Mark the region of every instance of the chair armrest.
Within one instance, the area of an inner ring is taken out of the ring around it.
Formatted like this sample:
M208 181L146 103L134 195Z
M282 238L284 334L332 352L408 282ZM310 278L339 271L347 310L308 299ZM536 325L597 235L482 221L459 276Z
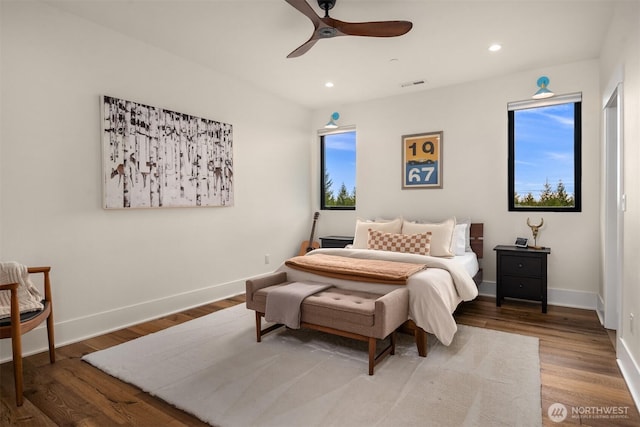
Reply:
M10 317L12 325L16 325L15 330L15 334L19 336L20 334L20 314L19 307L18 294L17 290L20 283L12 283L8 284L0 285L0 290L10 290ZM14 335L13 329L11 337L15 336ZM2 337L5 338L5 336Z
M6 284L0 285L0 290L11 290L9 291L17 290L17 289L19 285L18 283L8 283L10 284Z
M51 267L49 266L43 266L41 267L28 267L28 273L32 274L39 273L49 273L51 269Z
M49 273L52 267L49 266L43 266L39 267L28 267L28 274L35 274L42 273L44 276L44 285L45 301L52 302L52 297L50 281Z

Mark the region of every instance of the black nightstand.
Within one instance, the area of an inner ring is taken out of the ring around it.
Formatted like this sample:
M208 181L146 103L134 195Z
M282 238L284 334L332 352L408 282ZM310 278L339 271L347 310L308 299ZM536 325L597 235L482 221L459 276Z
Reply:
M325 237L320 237L321 243L321 248L343 248L347 245L353 243L354 236L329 236Z
M547 255L551 252L550 248L535 249L518 247L509 245L498 245L494 249L497 253L497 270L496 305L500 306L504 298L509 297L528 300L542 301L542 313L547 313Z

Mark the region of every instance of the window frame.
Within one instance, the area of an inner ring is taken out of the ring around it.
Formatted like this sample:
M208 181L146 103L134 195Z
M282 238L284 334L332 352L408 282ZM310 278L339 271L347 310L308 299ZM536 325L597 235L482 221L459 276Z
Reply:
M581 169L582 163L582 159L581 155L582 151L582 93L572 93L542 100L532 100L513 102L508 104L508 210L511 212L581 212L582 204ZM516 147L515 134L515 111L525 109L538 108L571 103L574 104L574 172L574 206L570 207L550 206L543 206L539 207L531 206L515 206L515 151Z
M325 161L325 137L329 135L354 132L357 139L357 134L355 126L342 126L338 128L329 130L324 129L318 131L320 151L320 210L333 210L337 211L344 210L356 210L357 200L356 201L356 205L352 206L328 206L325 204L326 196L325 198L326 193L324 185Z

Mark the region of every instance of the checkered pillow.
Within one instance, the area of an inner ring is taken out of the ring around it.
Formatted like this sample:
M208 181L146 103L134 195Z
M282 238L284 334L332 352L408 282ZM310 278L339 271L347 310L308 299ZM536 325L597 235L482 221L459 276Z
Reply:
M431 232L427 232L419 234L400 234L388 233L370 229L368 231L368 249L383 250L388 251L426 255L430 255L430 248Z

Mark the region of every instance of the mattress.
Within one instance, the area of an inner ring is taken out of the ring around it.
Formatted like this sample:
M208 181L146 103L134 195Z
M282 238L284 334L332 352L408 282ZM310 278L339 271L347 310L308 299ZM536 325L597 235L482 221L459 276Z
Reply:
M479 262L477 256L474 252L465 252L465 254L461 256L455 256L453 259L458 263L462 265L464 269L468 272L471 277L473 277L478 273L479 269Z

